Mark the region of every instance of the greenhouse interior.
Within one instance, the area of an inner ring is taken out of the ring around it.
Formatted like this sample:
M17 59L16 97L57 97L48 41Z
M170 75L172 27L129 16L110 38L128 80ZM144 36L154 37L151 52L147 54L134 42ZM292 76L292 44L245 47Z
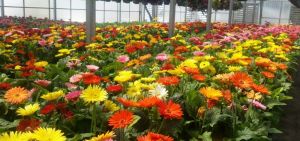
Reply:
M300 0L0 0L0 141L300 141L300 64Z

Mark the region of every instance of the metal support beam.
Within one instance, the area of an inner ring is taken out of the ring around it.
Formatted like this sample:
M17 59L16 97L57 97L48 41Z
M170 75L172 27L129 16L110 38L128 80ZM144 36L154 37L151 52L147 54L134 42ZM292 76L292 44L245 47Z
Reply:
M142 22L143 20L143 7L144 7L142 3L140 1L139 6L139 22Z
M207 16L206 29L208 32L211 28L211 22L212 8L212 0L208 0L208 5L207 9L208 7L207 12Z
M103 8L103 23L107 22L106 21L106 1L104 1Z
M248 2L244 1L243 6L243 23L246 23L246 13L247 7L247 3Z
M169 18L169 37L172 37L174 35L175 25L175 19L176 5L176 0L171 0L170 3Z
M1 0L1 17L4 17L5 15L4 4L4 0Z
M281 1L280 9L279 18L279 24L281 24L281 20L283 7L283 1Z
M232 25L233 11L233 5L234 1L233 3L234 0L230 0L229 7L229 14L228 23L230 27Z
M57 4L56 0L53 0L53 6L54 10L53 8L54 13L53 17L54 15L54 20L57 20Z
M48 8L49 16L48 14L50 20L51 18L51 0L48 0Z
M260 10L259 14L260 12L259 19L259 23L261 26L262 22L263 10L264 3L264 0L260 0Z
M158 5L156 4L154 5L152 5L152 15L153 21L157 21L158 11Z
M70 22L72 22L72 0L70 0L70 6L69 4L70 12Z
M184 21L187 22L187 9L188 11L187 6L186 4L185 9Z
M23 0L23 8L22 6L23 10L23 17L27 16L26 15L25 10L25 0Z
M96 31L96 1L94 0L86 0L86 41L87 43L91 43L92 40L95 35Z
M253 24L255 24L256 11L256 7L257 5L256 0L254 0L254 6L253 4L254 8L253 6L252 20Z

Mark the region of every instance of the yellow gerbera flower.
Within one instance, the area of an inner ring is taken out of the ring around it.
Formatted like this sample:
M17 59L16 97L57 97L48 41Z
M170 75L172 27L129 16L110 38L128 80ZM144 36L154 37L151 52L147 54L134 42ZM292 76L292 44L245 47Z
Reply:
M58 99L60 97L64 95L64 92L62 90L58 90L60 91L57 91L49 93L46 94L41 96L41 98L49 101Z
M48 65L48 62L46 61L41 61L34 63L34 66L39 67L44 67Z
M36 140L41 141L66 141L66 137L63 134L61 130L57 130L53 128L40 128L42 127L38 128L38 129L34 131L33 135Z
M213 88L211 87L204 87L200 89L199 92L207 98L213 100L218 100L223 96L221 91Z
M199 66L201 68L199 69L204 69L209 67L210 66L210 62L206 61L202 61L204 62L201 62Z
M8 133L2 133L0 136L0 141L21 141L21 133L19 132L14 132L12 131Z
M113 138L114 136L115 138L115 135L113 131L108 131L108 132L101 134L96 137L94 137L88 140L84 140L87 141L107 141Z
M106 108L108 111L113 112L117 111L121 108L118 106L117 106L114 102L110 100L106 100L104 103L105 110Z
M132 71L120 71L116 77L115 76L114 81L118 81L116 82L121 83L126 82L131 80L135 77L139 77L141 75L137 74L133 74Z
M27 116L31 115L40 109L40 107L38 103L34 103L36 104L31 104L27 105L23 108L18 108L18 110L16 111L18 115L23 116Z
M84 101L88 103L101 102L106 100L108 96L107 95L107 91L102 88L96 85L90 85L89 87L82 91L82 93L80 97L81 97Z

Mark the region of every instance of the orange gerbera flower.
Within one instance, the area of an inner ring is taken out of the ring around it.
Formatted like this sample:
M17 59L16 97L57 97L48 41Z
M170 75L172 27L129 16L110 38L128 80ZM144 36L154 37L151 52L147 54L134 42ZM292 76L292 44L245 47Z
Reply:
M234 85L237 87L245 89L245 88L249 88L251 87L253 83L253 79L246 73L242 72L237 72L233 74L230 78L230 80L233 84Z
M192 75L196 75L200 73L198 68L184 67L183 70L187 73Z
M179 83L180 79L178 77L174 76L168 76L164 77L160 77L158 80L158 82L162 84L167 86L171 85L175 85Z
M4 96L5 101L11 104L20 104L24 102L31 96L29 92L29 91L22 87L15 87L13 88L12 88L7 91L6 92Z
M145 108L149 108L157 105L157 103L161 101L160 99L154 96L150 97L147 97L143 99L138 102L139 106Z
M197 74L199 75L193 75L192 78L198 81L203 81L207 78L203 75Z
M267 78L271 79L275 77L275 75L273 73L265 71L261 72L261 74L265 76Z
M253 84L252 87L253 90L257 92L259 92L263 94L270 94L267 88L263 85L261 85Z
M222 91L222 93L224 98L227 103L231 103L232 99L232 95L230 91L231 90L226 90Z
M277 67L282 70L286 70L287 69L287 65L282 63L278 63L280 64L277 64Z
M145 136L139 136L137 139L137 141L173 141L174 139L168 136L167 136L160 134L150 132Z
M111 126L114 128L112 129L121 128L125 128L133 122L133 113L127 110L122 110L120 111L119 111L115 113L110 117L108 123L109 121L109 126Z
M151 54L147 54L142 56L141 57L140 55L139 60L144 61L145 61L152 57L152 55Z
M116 100L126 107L139 107L139 103L129 100L128 100L124 98L119 98L121 97L117 98Z
M158 103L158 108L160 115L164 117L166 119L182 119L183 113L180 105L175 103L172 100L167 103L166 102L162 102Z

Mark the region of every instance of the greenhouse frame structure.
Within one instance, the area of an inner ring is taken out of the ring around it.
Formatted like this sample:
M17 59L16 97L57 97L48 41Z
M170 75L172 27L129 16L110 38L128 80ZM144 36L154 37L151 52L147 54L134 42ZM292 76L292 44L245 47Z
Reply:
M69 11L69 20L72 22L77 20L80 15L77 16L78 10L85 14L86 19L81 20L80 22L87 21L88 41L94 34L93 28L96 22L106 22L111 19L110 13L116 13L117 20L114 22L124 22L123 17L129 14L129 22L134 21L143 22L148 16L157 17L158 21L170 23L170 25L174 25L175 19L176 16L176 22L186 22L198 20L205 21L207 22L207 30L210 30L210 23L218 21L222 18L221 22L228 22L229 24L236 23L250 23L263 24L265 19L279 24L292 22L296 24L299 20L298 18L299 9L291 7L291 11L288 18L287 13L286 5L292 5L286 0L250 0L242 2L243 4L243 8L237 11L230 10L226 11L221 11L211 10L211 5L208 4L208 10L203 13L201 12L191 11L191 9L187 7L172 6L164 5L145 5L141 3L140 4L126 4L130 8L124 11L124 6L122 2L115 5L114 9L108 9L106 5L113 2L98 1L96 5L96 0L87 0L85 1L81 0L82 5L80 9L74 6L78 0L68 0L68 5L61 6L61 1L57 0L44 0L43 4L48 2L47 6L39 7L29 4L34 2L34 0L17 0L20 5L16 6L9 4L13 1L4 0L0 0L1 8L1 16L10 16L11 9L19 9L23 11L21 15L22 17L30 16L30 9L41 9L50 14L46 14L49 19L58 20L61 18L62 11ZM269 7L273 7L279 12L277 17L270 16L274 12L268 11L269 15L264 13L271 8ZM99 21L98 12L104 12L101 20ZM197 17L200 12L203 16L198 17L198 19L194 19L196 13L196 17ZM134 5L134 11L130 9L132 5ZM130 17L132 17L136 20L131 20ZM291 16L296 17L292 20ZM84 3L86 7L82 7ZM178 21L178 17L182 18ZM172 35L172 30L169 34ZM267 10L263 11L265 7ZM210 3L213 0L209 0ZM98 8L100 3L100 9ZM292 12L293 10L297 12Z

